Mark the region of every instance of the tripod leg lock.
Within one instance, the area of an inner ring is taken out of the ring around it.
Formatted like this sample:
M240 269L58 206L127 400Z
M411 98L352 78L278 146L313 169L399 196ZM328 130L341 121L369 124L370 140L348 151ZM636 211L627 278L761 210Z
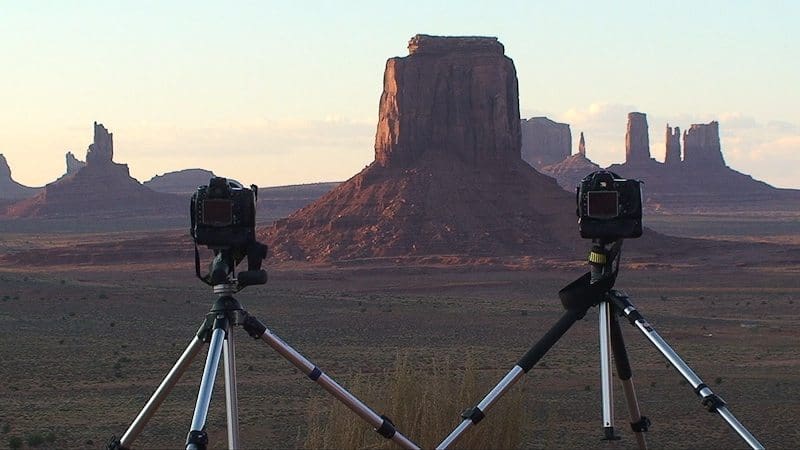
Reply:
M470 420L475 426L485 417L485 413L477 406L475 406L464 411L461 415L462 419L466 420Z
M323 373L319 368L315 366L311 372L306 376L313 381L317 381L322 374Z
M701 383L694 390L697 395L702 397L701 404L710 412L717 412L718 409L726 406L726 402L711 390L705 383ZM703 393L704 389L709 392L705 395Z
M643 432L647 432L651 423L650 419L644 416L641 416L638 422L631 422L631 428L633 432L638 433Z
M186 444L187 448L192 445L194 449L202 450L206 450L208 443L208 438L207 433L203 430L199 431L190 431L187 437Z
M386 439L390 439L396 434L396 430L393 423L388 417L382 415L380 416L383 421L380 427L375 429L376 432Z

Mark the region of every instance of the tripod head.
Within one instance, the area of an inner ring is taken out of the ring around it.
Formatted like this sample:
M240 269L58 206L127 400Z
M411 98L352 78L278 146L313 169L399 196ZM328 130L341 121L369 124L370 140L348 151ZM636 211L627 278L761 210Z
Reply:
M267 272L261 268L262 262L266 257L268 249L265 244L252 240L244 250L226 247L214 249L214 257L209 266L209 272L206 276L201 275L200 268L199 251L195 244L195 258L196 276L205 283L215 288L215 293L218 289L239 291L250 285L266 284L268 277ZM248 263L248 269L236 275L235 270L236 265L243 260L246 255Z
M600 239L593 239L591 248L588 258L591 270L559 291L559 297L565 310L573 310L584 311L600 303L604 297L614 286L619 269L623 239L612 240Z

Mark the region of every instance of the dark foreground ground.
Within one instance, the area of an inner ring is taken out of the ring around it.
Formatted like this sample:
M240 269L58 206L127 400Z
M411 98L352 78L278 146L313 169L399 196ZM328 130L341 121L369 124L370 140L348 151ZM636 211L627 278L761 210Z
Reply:
M187 258L186 263L118 265L103 267L4 267L0 273L0 448L18 442L52 448L101 448L112 435L121 435L193 336L213 300L210 289L193 278L193 265ZM581 268L530 270L495 270L471 266L374 269L285 268L272 271L269 285L249 288L236 297L279 336L347 387L357 374L379 386L399 354L408 355L418 369L419 383L424 383L435 365L451 366L458 373L470 359L482 374L480 391L485 394L562 313L556 291L583 272ZM712 389L729 402L730 410L769 448L796 448L800 435L795 419L800 416L800 282L797 267L766 268L682 267L656 269L625 267L616 287L626 290L644 316ZM602 442L596 309L592 309L514 389L524 390L525 415L523 444L528 448L635 448L635 441L626 426L627 412L618 383L615 402L622 441ZM310 409L333 400L263 343L238 330L237 351L242 440L246 448L287 448L303 446ZM719 416L706 412L683 379L634 328L623 322L641 406L654 423L647 436L652 448L746 448ZM190 423L204 359L203 351L136 443L138 448L181 448ZM225 447L224 392L220 373L207 425L213 448ZM460 410L434 411L458 424ZM480 427L508 419L489 414Z

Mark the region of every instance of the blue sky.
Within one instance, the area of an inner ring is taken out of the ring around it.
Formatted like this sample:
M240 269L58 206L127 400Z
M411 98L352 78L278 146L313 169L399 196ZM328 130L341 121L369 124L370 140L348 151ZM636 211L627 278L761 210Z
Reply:
M416 33L497 36L516 65L520 86L520 105L523 117L543 115L571 124L576 145L579 131L585 131L589 157L604 165L623 160L626 112L639 111L648 113L652 155L662 159L664 126L720 121L723 151L729 166L779 186L800 188L794 169L800 165L800 63L796 57L800 36L795 22L800 15L800 2L741 1L665 2L516 2L389 2L367 1L335 2L132 2L0 2L0 150L8 159L15 179L29 185L42 185L64 173L64 153L69 149L82 158L91 139L92 121L103 122L115 135L115 160L128 164L139 180L180 168L201 167L251 183L270 185L346 179L371 161L384 63L389 57L406 55L407 40Z

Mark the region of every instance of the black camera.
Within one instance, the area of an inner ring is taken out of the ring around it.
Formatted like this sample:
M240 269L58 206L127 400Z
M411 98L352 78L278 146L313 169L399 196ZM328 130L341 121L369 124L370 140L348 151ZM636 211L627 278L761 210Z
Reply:
M261 269L262 260L267 257L267 246L257 241L255 235L255 215L258 187L252 184L249 190L237 182L220 177L213 177L207 185L200 186L192 196L190 206L191 228L190 232L195 244L195 264L197 277L209 285L229 284L236 281L239 290L249 285L267 283L267 272ZM200 271L200 259L197 245L205 245L214 251L214 258L209 267L209 275L203 276ZM248 269L235 278L234 268L246 257L248 262Z
M196 192L192 195L190 207L191 225L191 234L196 244L205 245L214 249L243 249L255 240L255 207L257 188L254 184L249 190L237 182L220 177L215 177L210 180L208 185L199 186Z
M577 189L577 212L581 238L601 239L609 241L626 238L639 238L642 234L642 207L641 180L635 180L623 179L613 172L601 170L592 173L583 178Z

